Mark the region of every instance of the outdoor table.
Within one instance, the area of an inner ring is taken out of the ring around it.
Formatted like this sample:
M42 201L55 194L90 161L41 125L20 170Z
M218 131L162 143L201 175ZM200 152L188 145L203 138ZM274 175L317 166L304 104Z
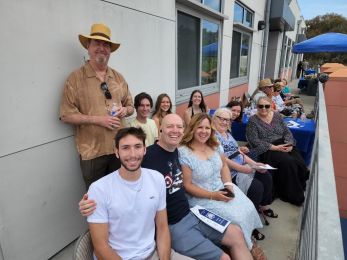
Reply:
M300 152L307 165L311 164L310 163L312 151L315 135L316 123L311 119L302 120L298 118L296 119L291 118L287 117L289 118L284 118L284 121L288 123L291 119L292 120L299 124L299 127L294 127L288 126L292 133L296 141L296 147ZM246 136L246 127L248 120L248 116L244 114L243 117L242 122L238 122L234 121L232 124L232 136L238 141L247 141Z
M301 89L305 89L307 87L308 81L303 77L301 77L298 82L298 88Z
M313 69L309 69L305 70L305 75L316 74L316 71Z

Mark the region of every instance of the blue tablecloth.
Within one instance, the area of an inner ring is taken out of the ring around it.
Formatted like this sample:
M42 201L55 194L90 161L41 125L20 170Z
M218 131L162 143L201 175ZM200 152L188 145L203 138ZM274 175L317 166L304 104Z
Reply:
M316 74L316 71L313 69L307 69L306 71L305 69L305 74L308 75L312 74Z
M297 143L296 144L297 149L299 150L305 161L308 166L311 159L312 150L314 141L316 125L314 121L310 119L306 119L305 121L299 120L301 119L283 118L287 122L292 120L301 125L297 128L289 127ZM245 136L246 130L246 126L248 121L248 117L244 114L242 122L232 122L232 134L234 138L238 141L247 141Z
M298 82L298 88L301 89L305 89L307 87L308 83L308 81L303 77L301 77Z

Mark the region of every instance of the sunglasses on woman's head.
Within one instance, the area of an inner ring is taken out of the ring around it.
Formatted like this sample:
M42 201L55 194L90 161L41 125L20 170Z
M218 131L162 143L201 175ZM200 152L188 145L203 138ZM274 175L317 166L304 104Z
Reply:
M102 82L100 86L101 88L104 92L105 98L108 99L112 99L112 96L109 90L106 82Z
M271 106L267 104L267 105L258 104L260 105L256 106L260 109L267 108L265 109L269 109Z

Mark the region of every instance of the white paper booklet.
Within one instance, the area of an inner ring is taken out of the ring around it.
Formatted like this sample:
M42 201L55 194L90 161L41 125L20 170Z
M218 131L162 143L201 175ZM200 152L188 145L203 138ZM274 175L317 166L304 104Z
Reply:
M263 170L261 169L271 170L275 170L278 168L275 168L269 165L270 164L266 164L264 165L253 165L252 168L258 170L258 169Z
M189 209L194 213L194 215L197 217L202 221L209 226L222 233L223 233L230 223L231 222L210 211L198 205L197 205L194 207Z

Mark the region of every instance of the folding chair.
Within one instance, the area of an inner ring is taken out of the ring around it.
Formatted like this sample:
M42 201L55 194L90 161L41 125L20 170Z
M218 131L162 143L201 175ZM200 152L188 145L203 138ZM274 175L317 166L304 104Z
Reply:
M73 260L93 260L93 247L91 237L89 230L86 231L86 232L79 237L75 245L73 256Z
M249 93L248 92L244 92L243 99L242 98L242 103L244 108L250 106L252 101L252 99Z

